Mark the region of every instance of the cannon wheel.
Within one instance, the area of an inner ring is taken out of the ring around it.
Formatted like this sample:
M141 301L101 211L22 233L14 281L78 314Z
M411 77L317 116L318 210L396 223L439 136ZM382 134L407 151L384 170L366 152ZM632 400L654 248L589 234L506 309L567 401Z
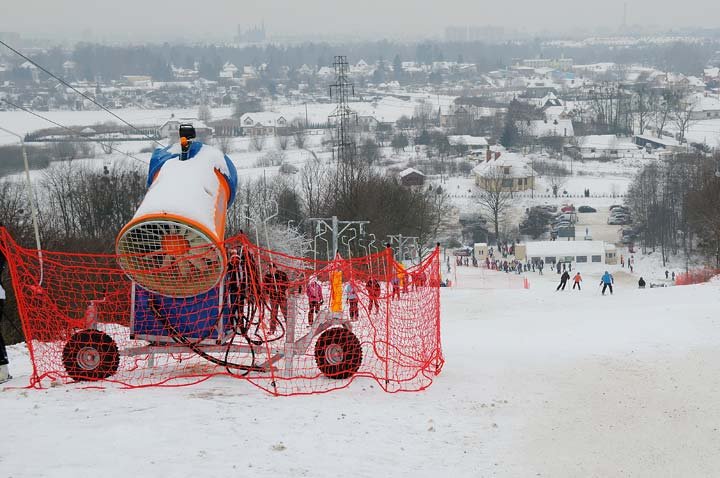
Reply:
M62 356L63 364L68 375L75 381L95 381L105 379L116 373L119 365L119 350L114 340L107 334L99 330L87 329L74 333L65 345Z
M338 379L347 379L354 375L359 369L362 362L362 348L359 339L349 330L344 328L336 327L327 330L321 334L316 343L315 348L315 359L318 367L323 374L329 378Z

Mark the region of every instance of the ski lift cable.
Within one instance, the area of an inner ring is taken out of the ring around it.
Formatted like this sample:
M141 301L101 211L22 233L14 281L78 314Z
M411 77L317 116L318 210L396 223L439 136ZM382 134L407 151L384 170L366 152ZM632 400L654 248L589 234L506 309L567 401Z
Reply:
M3 98L2 101L13 107L26 112L58 127L74 134L78 133L72 129L46 117L25 107L13 103ZM111 150L124 155L132 159L140 162L147 166L148 162L136 157L129 153L118 149L111 145L100 141L93 141Z
M0 39L0 44L27 61L62 84L75 92L84 98L88 100L106 112L134 130L161 147L166 147L166 146L140 130L140 129L130 123L85 93L79 90L38 63L21 52L14 48L4 41Z

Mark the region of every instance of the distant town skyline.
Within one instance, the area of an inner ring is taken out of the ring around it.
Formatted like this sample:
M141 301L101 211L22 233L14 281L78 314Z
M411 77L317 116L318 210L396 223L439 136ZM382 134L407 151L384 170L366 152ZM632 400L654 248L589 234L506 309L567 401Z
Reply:
M672 2L668 0L609 0L593 6L592 2L571 0L495 2L472 0L450 0L443 2L428 0L366 0L359 5L321 0L271 0L253 3L224 0L206 0L202 2L183 0L151 2L128 0L98 3L92 0L75 0L71 2L57 2L53 0L9 0L3 5L0 20L0 31L18 32L25 37L46 38L60 40L124 41L233 40L237 34L238 25L246 29L264 22L270 38L296 38L311 39L345 38L368 39L379 38L400 39L443 38L447 27L462 26L480 27L488 25L508 31L565 35L618 30L623 25L625 6L628 26L671 28L719 28L720 2L709 0L688 0L684 2Z

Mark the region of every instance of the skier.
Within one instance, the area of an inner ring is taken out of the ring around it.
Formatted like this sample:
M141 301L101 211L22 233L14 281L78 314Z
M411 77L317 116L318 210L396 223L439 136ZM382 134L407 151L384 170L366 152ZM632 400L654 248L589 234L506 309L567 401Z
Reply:
M396 299L394 298L400 299L400 295L399 280L397 276L395 276L391 279L392 289L392 299Z
M0 332L0 383L6 382L12 378L9 373L8 367L9 363L8 357L4 340L2 336L1 329ZM0 285L0 326L2 323L4 305L6 297L6 293L1 284Z
M379 283L374 277L370 277L366 283L366 287L369 299L368 313L372 313L374 305L377 314L379 311L379 306L378 299L381 293L381 288Z
M308 310L308 325L312 326L314 318L319 312L320 306L323 302L322 287L317 280L317 278L313 276L309 282L306 291L309 309Z
M286 293L289 285L287 274L277 268L276 264L271 263L268 272L265 274L263 282L266 295L269 299L270 317L270 321L269 332L271 335L275 333L278 322L278 313L281 312L286 319L287 315L287 298Z
M574 282L573 287L573 291L576 287L577 285L578 290L581 290L581 284L582 280L581 276L579 272L577 272L573 280Z
M602 285L603 286L602 291L602 295L604 295L607 288L608 289L609 288L611 296L613 293L613 289L612 284L614 283L614 279L611 274L607 271L605 271L605 272L601 279L600 285Z
M561 277L561 281L556 290L557 291L562 290L560 289L565 290L565 289L567 282L570 278L569 274L566 270L562 275Z
M672 281L675 282L675 272L673 271L671 275Z
M640 289L644 289L646 285L646 283L642 277L641 276L638 282L638 285Z
M556 262L556 266L557 274L560 274L561 266L562 265L558 262L557 264Z
M349 313L351 321L358 321L358 297L354 287L351 281L348 281L345 286L345 292L349 306Z
M669 272L667 269L665 272L666 279L669 279Z

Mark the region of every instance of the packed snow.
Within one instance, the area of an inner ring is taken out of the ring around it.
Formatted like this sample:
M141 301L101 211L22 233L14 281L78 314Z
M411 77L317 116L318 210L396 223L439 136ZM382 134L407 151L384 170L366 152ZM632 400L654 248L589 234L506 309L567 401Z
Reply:
M347 389L323 395L275 399L243 381L219 377L192 387L169 389L84 389L76 384L26 391L30 369L29 357L23 345L10 347L12 380L0 394L4 434L0 455L2 474L16 478L46 476L285 476L436 476L450 471L458 477L714 476L720 473L716 442L720 433L719 379L715 365L718 361L720 283L638 290L635 277L618 266L611 269L617 286L613 296L598 294L599 270L583 270L583 291L556 292L557 273L529 274L530 290L504 287L510 275L467 267L457 267L458 287L442 289L442 326L446 367L426 392L390 395L382 392L372 380L358 379Z

